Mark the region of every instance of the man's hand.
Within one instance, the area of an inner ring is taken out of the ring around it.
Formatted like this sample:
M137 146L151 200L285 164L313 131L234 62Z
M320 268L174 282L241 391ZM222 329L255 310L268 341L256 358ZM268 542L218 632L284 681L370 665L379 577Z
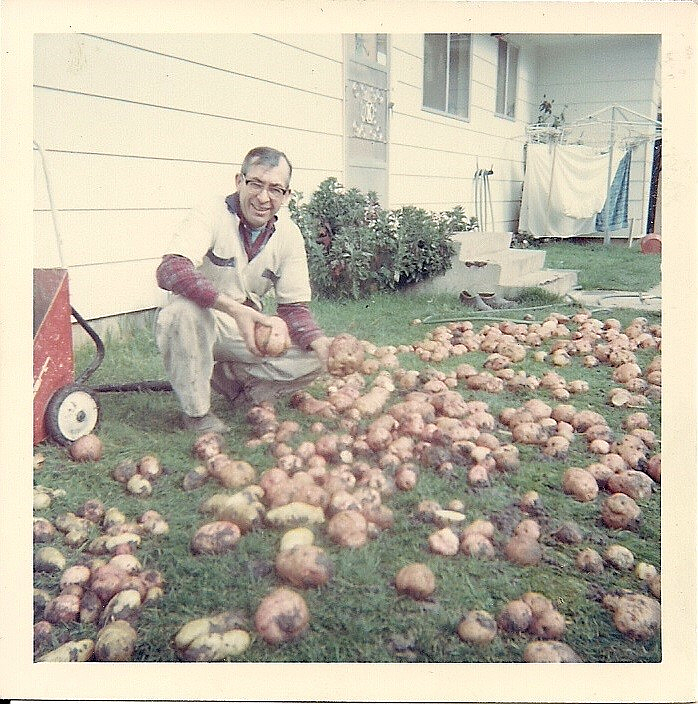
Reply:
M256 347L254 331L255 323L260 323L272 327L270 322L271 317L264 314L249 306L243 304L226 294L219 294L213 305L215 309L226 313L232 317L235 321L242 337L250 351L257 356L262 356L260 350Z
M327 370L329 357L329 348L333 338L322 336L313 341L310 346L318 357L324 370Z

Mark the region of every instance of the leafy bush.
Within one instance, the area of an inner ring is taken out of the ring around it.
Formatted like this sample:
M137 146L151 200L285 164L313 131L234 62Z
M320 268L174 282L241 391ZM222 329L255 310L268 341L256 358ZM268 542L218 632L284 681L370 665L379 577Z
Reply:
M467 218L460 207L437 214L412 206L391 210L382 209L374 192L365 194L355 188L346 189L333 177L322 182L308 203L301 203L302 194L295 192L289 206L292 217L302 231L305 241L313 287L318 294L331 298L358 298L383 290L395 290L408 284L441 274L450 268L455 246L451 238L453 233L473 229L476 221Z

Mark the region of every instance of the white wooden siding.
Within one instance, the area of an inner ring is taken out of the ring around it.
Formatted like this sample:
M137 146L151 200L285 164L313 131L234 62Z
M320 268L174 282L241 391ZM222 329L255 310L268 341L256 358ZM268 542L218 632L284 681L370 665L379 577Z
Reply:
M62 243L63 265L69 268L72 303L84 317L94 318L157 306L163 298L155 283L154 271L174 226L185 210L209 192L232 192L234 175L244 154L255 145L269 144L285 151L294 165L293 188L309 195L326 176L342 177L343 138L342 35L35 35L34 68L35 123L34 134L46 157ZM41 268L61 265L41 161L35 152L35 220L34 265Z
M411 204L437 211L461 205L469 216L475 215L473 177L477 168L494 170L490 180L494 217L493 229L508 231L516 228L523 173L523 137L526 125L531 118L532 77L535 71L531 59L532 53L521 50L519 61L516 120L506 119L495 115L497 40L489 35L474 35L472 45L470 115L468 121L422 110L422 83L423 35L394 35L391 42L392 90L391 99L394 103L391 122L390 178L390 201L392 206Z
M322 180L333 175L342 183L345 159L343 37L338 34L128 34L35 34L34 67L34 137L46 155L61 236L63 264L69 268L72 304L89 319L154 307L162 301L153 273L173 228L187 208L212 191L231 191L240 160L251 147L266 143L286 151L294 166L292 188L308 198ZM389 200L386 206L414 205L438 212L461 204L468 216L474 215L473 177L477 168L494 170L490 180L495 230L516 230L522 184L525 126L535 119L543 93L556 100L556 108L567 102L569 120L615 102L653 117L661 103L657 38L637 36L538 49L531 38L520 46L515 120L495 115L497 39L489 35L473 35L470 86L470 115L466 120L422 109L423 34L396 34L390 36ZM35 267L59 266L58 248L40 155L35 149ZM652 145L634 157L631 179L631 216L645 220Z

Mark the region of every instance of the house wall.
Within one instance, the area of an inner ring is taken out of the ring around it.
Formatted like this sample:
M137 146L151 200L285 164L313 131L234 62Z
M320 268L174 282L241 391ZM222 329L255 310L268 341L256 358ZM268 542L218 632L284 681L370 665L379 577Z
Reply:
M393 103L390 126L390 204L394 207L411 204L435 211L445 210L461 204L468 216L475 215L473 178L477 169L493 169L490 183L494 214L493 230L508 231L516 229L523 176L523 139L525 125L533 118L532 105L536 105L535 54L523 48L519 57L519 74L515 121L495 115L497 56L497 39L488 35L472 35L470 118L466 120L426 111L422 107L422 76L424 41L423 35L392 35L391 99Z
M211 191L230 192L241 159L251 147L266 143L286 151L294 165L292 188L309 197L321 181L332 175L342 182L345 176L343 39L341 34L225 35L161 34L124 35L36 34L34 64L34 138L42 150L35 149L35 267L68 267L73 306L89 320L154 308L164 300L153 275L172 230L187 208ZM475 214L473 177L477 168L494 170L490 180L494 217L491 230L516 230L522 184L525 125L534 120L543 92L571 105L569 118L617 101L641 112L655 114L659 99L659 73L651 39L633 38L625 43L537 51L535 40L521 43L515 121L495 115L497 39L489 35L472 35L470 116L466 121L422 109L423 34L396 34L389 37L390 99L388 166L389 176L388 208L409 204L440 212L460 204L469 217ZM60 236L56 236L41 155L46 159ZM652 160L634 164L633 181L641 183ZM616 54L629 57L620 66Z
M68 267L72 305L88 320L157 306L164 300L153 275L174 226L192 204L209 192L232 192L233 178L245 153L254 146L269 144L286 151L294 164L293 188L309 193L327 176L343 176L343 72L341 35L284 35L280 37L253 35L120 35L103 36L55 34L35 36L34 93L34 137L45 155L60 234L62 259L57 244L40 152L35 148L35 267Z
M661 75L660 54L660 37L656 35L586 35L575 35L570 39L548 44L537 50L537 94L554 100L554 113L558 114L565 104L565 120L567 124L586 117L612 105L619 105L654 120L661 109L660 79ZM647 141L632 152L628 211L629 217L635 219L635 235L645 234L649 201L653 150L653 141ZM612 234L626 236L627 230Z

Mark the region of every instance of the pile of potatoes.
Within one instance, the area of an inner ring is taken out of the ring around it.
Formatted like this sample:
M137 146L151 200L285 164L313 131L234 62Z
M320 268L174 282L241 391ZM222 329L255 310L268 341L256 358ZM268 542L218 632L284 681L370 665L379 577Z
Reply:
M255 405L246 415L249 431L248 448L266 448L268 466L256 467L227 453L223 436L209 432L197 438L191 449L197 465L183 476L182 489L192 492L213 481L222 489L199 504L205 522L193 530L190 545L193 555L219 555L235 549L251 530L273 530L281 533L273 567L280 584L261 600L251 622L232 612L200 615L173 635L173 647L182 660L207 661L230 659L245 651L256 634L271 647L304 636L312 618L302 591L323 588L336 574L328 543L335 549L359 549L396 525L390 500L396 493L417 495L425 473L463 480L464 494L484 491L499 478L521 471L520 447L535 448L542 461L564 461L575 443L592 453L596 461L584 467L568 467L560 474L559 489L573 501L598 503L601 522L610 530L634 529L641 520L640 504L660 483L661 455L647 415L641 409L661 397L661 328L639 317L623 330L616 319L598 320L585 310L570 317L555 312L539 323L499 322L476 330L472 322L456 322L434 328L427 338L412 345L380 347L345 334L333 338L327 375L311 388L293 394L289 405L301 415L300 421L279 419L273 404ZM523 568L540 564L545 554L540 524L532 517L541 512L541 497L533 489L523 494L518 508L530 516L499 537L487 516L468 521L465 503L457 498L443 507L433 500L415 501L414 516L435 526L424 547L432 555L492 560L501 557ZM482 646L504 631L536 637L524 653L525 661L576 662L581 658L561 641L566 620L541 593L528 592L493 616L477 609L467 614L456 630L462 639ZM88 552L97 555L79 587L90 594L95 573L131 558L148 524L154 533L167 531L164 517L144 515L136 524L124 520L118 530L102 522L104 533L88 544ZM575 356L587 367L607 365L614 387L606 399L609 409L628 408L622 427L614 430L601 413L588 410L584 398L590 387L582 380L568 380L561 373ZM148 496L163 469L155 457L121 463L112 474L137 496ZM397 595L420 600L431 599L437 583L428 565L417 561L399 570L393 582ZM122 603L109 605L123 591L137 592L141 600L134 613L150 598L132 585L99 601L104 627L122 622L132 628L134 616ZM607 565L624 570L624 553L603 555L582 546L576 563L579 570L593 572ZM471 392L520 394L527 399L497 412ZM71 644L70 658L118 659L115 648ZM475 351L488 354L480 369L463 360L447 373L432 365ZM87 544L80 516L52 528L71 534L69 545ZM659 576L646 567L640 580L659 599ZM431 366L419 370L403 368L399 355L414 355ZM530 358L551 368L537 376L517 367ZM125 625L112 629L117 642L135 643ZM642 370L636 351L654 349L653 361ZM607 599L607 607L624 614L619 602ZM132 565L129 581L142 578ZM34 534L52 531L42 523Z
M144 537L166 534L169 529L167 522L157 511L147 510L136 521L130 521L117 507L105 508L100 499L89 499L74 512L59 514L53 522L41 517L34 518L34 571L54 576L58 590L34 589L34 630L35 650L41 651L61 634L54 627L72 623L93 624L98 630L95 640L69 641L39 658L48 661L75 660L127 661L131 659L137 638L134 625L145 606L160 599L164 594L164 581L160 571L143 568L135 553ZM66 556L59 548L41 544L49 541L54 542L62 535L65 546L82 550L83 560L69 566Z
M502 607L496 617L484 610L478 609L468 611L459 623L456 630L461 640L480 647L487 647L500 633L509 634L528 635L537 638L525 648L524 659L528 662L581 662L580 657L568 646L560 641L565 631L566 623L564 615L557 610L550 599L538 592L526 592L518 598L508 602Z

